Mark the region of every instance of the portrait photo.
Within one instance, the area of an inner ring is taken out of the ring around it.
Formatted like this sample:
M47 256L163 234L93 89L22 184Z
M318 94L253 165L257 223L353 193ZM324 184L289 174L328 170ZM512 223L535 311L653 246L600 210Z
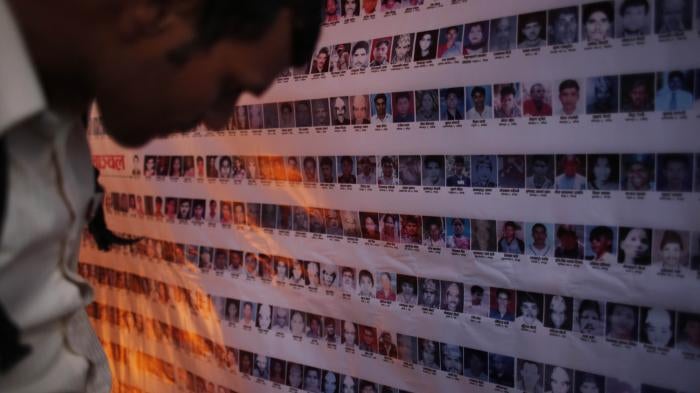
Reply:
M528 189L554 189L554 182L555 156L551 155L528 155L526 158L526 170L525 187Z
M616 12L617 18L615 22L615 36L623 39L628 38L630 39L643 37L651 33L652 0L616 0Z
M620 169L620 156L617 154L592 154L587 156L588 178L588 183L587 188L591 190L608 191L618 190L620 179L619 173Z
M583 334L595 336L603 336L605 329L605 306L604 302L588 299L574 299L574 308L573 331Z
M393 117L394 123L400 123L415 122L414 96L413 91L405 91L403 92L396 92L392 94L392 102L394 110Z
M489 38L490 44L490 51L494 52L511 50L517 48L517 37L518 33L517 28L517 16L507 16L496 19L490 21L490 34Z
M463 51L463 55L468 56L483 54L487 53L489 49L489 21L480 21L466 24L464 28Z
M621 154L621 190L626 191L651 191L655 190L655 173L656 175L655 166L656 162L654 154Z
M440 308L445 311L462 313L464 306L464 284L460 282L446 281L441 281L441 303Z
M397 302L405 304L415 305L418 301L418 283L416 277L407 275L397 274Z
M640 342L659 348L672 348L675 343L675 332L676 312L660 308L642 307L640 315Z
M400 235L401 243L410 244L415 244L419 245L422 244L422 217L413 215L400 215Z
M392 102L390 93L379 93L377 94L372 94L370 97L371 123L376 124L390 124L393 120Z
M418 362L418 345L416 337L400 334L396 334L397 345L398 359L404 362L409 363L414 363L414 364Z
M661 35L668 35L679 34L692 29L693 11L692 0L655 0L655 33Z
M522 116L521 107L522 102L521 95L521 84L517 82L515 83L495 84L493 88L494 94L494 118L513 118Z
M366 69L369 65L370 59L370 41L359 41L354 43L353 43L350 55L350 69L355 70L362 70ZM347 0L350 1L360 1L358 0Z
M422 185L432 187L445 187L445 157L441 155L429 155L421 157L422 163Z
M336 182L336 156L318 156L319 166L319 183L329 183L331 184Z
M310 74L316 74L325 73L329 71L329 65L330 53L328 47L320 47L315 53L311 62Z
M278 107L276 103L268 103L263 105L263 112L264 128L268 129L277 128L279 127Z
M317 127L330 126L330 118L329 103L328 99L324 98L322 99L317 99L311 100L311 106L313 118L313 126Z
M378 278L376 289L376 298L380 300L391 301L396 301L396 274L389 272L376 272L375 276Z
M501 288L491 287L490 290L490 308L489 317L497 320L510 321L515 321L516 295L515 290Z
M438 95L438 90L420 90L415 92L415 102L416 106L415 111L416 117L416 121L438 121L440 116L440 110L439 105L440 103Z
M463 350L463 359L464 363L463 374L467 378L484 381L488 381L488 377L489 367L488 369L489 355L487 352L475 349L465 347Z
M424 367L433 369L440 370L440 343L436 341L420 338L418 338L418 364Z
M352 117L351 121L353 125L359 125L370 124L370 112L369 95L358 95L356 96L351 96L350 100L352 112Z
M655 86L655 74L651 73L635 74L622 75L620 81L620 100L621 112L645 112L654 110Z
M350 125L350 113L348 107L348 97L331 97L330 100L332 123L335 126Z
M606 337L610 339L637 342L639 335L639 327L638 322L639 312L639 308L636 306L618 303L608 302L606 306Z
M648 228L638 227L619 227L619 245L617 261L624 266L645 266L651 264L652 238L652 230Z
M440 89L440 119L444 121L449 121L464 120L464 110L465 106L464 99L464 90L461 86L452 88Z
M350 67L350 55L351 43L342 43L331 47L330 60L330 65L329 70L333 73L337 73L348 70Z
M555 188L558 190L585 190L587 185L586 170L586 154L557 154L555 157L556 161L555 182Z
M423 245L427 247L445 247L444 218L440 217L426 216L422 216L423 226Z
M539 81L537 82L529 82L523 83L523 112L525 117L533 117L552 116L552 88L550 82Z
M517 326L526 327L533 327L537 328L543 326L543 295L538 293L522 291L517 291L517 306L515 322Z
M371 48L370 63L370 67L375 68L390 65L391 54L392 36L386 37L376 38L372 40Z
M545 327L561 330L571 331L573 326L573 298L559 295L545 295L545 319L544 321Z
M584 260L584 236L585 230L583 225L555 224L556 238L555 258L560 258L580 260Z
M356 156L357 164L357 184L369 185L373 185L377 184L377 177L376 168L377 170L376 156Z
M575 370L575 393L598 392L605 392L605 378L604 376L581 371ZM629 393L634 393L631 389Z
M547 13L542 11L518 15L518 47L522 49L539 48L547 45Z
M413 32L409 34L402 34L394 36L392 45L391 54L391 65L407 65L412 61L413 57L414 36Z
M456 26L451 26L440 29L437 53L437 58L440 59L454 58L462 54L462 47L463 25L454 25Z
M656 190L666 192L691 192L693 188L693 154L687 153L670 153L666 154L657 154L657 185Z
M617 227L588 225L584 227L586 232L585 253L585 259L594 262L609 264L615 264L617 260L616 251L617 253Z
M514 375L515 359L510 356L493 353L489 353L489 382L506 387L514 387Z
M466 87L466 119L471 120L483 120L493 118L493 111L492 88L490 85L484 85L482 86L470 86Z
M472 187L477 187L492 188L497 186L497 177L498 173L497 168L498 157L494 155L471 155L472 177Z
M294 109L296 121L296 127L300 127L300 128L312 126L312 122L311 109L310 101L306 100L299 101L294 101Z
M393 243L400 243L399 232L399 215L386 213L379 215L379 224L380 238L381 240Z
M437 54L438 39L439 31L437 30L430 30L416 33L416 39L414 51L414 61L423 61L435 59Z
M357 182L355 160L355 156L342 156L338 158L337 164L338 162L337 174L338 172L337 182L340 184L356 184Z
M446 242L445 246L448 248L467 250L471 249L471 229L470 220L466 218L448 217L446 220Z
M653 233L651 257L654 264L658 266L662 270L669 272L687 273L690 267L689 258L690 235L688 231L672 230L657 230Z
M555 232L553 224L537 222L535 223L527 222L524 229L525 235L525 255L544 257L553 257L555 249Z
M376 240L380 240L379 221L379 216L377 213L363 212L359 212L359 216L361 225L362 237L366 239Z
M525 188L525 156L521 155L498 155L498 188Z
M278 119L279 117L279 128L292 128L296 126L295 118L294 113L294 103L290 102L284 102L278 104L279 114Z
M340 217L343 230L344 236L351 237L361 237L361 229L359 220L359 216L357 211L348 211L340 210Z
M487 220L471 219L471 226L472 233L471 244L471 249L477 251L486 251L495 252L497 248L496 225L496 220Z
M254 105L250 105L248 108L249 121L249 125L251 129L260 129L264 128L264 123L263 106L258 104Z
M595 45L606 44L614 35L614 24L615 14L613 1L600 1L582 5L582 23L583 41Z
M558 8L547 11L548 27L548 45L570 45L579 42L579 6L571 6L569 7Z
M400 185L411 186L421 186L421 156L413 155L406 155L404 156L399 156L399 163L398 172Z
M588 78L586 81L586 114L604 114L617 113L619 106L618 100L619 96L618 91L619 76L604 76Z
M549 392L566 393L573 393L574 383L574 371L571 369L559 366L551 365L545 365L545 391Z
M680 312L678 314L678 323L676 337L676 348L681 351L687 353L692 353L696 354L700 353L700 314L696 314Z
M655 103L656 111L683 111L691 109L694 103L693 88L695 84L694 78L695 76L693 70L676 70L667 72L658 72L656 78L656 90Z

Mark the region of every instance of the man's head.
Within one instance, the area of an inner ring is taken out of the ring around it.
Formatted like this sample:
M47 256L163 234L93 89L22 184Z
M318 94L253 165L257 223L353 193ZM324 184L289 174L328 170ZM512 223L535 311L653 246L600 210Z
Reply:
M374 48L372 53L373 59L376 63L383 63L388 60L389 44L388 39L382 39L375 43Z
M347 118L347 106L345 101L342 97L338 97L333 100L333 110L335 114L335 121L339 123L344 123Z
M511 113L515 107L516 103L515 98L515 93L516 95L515 88L511 85L504 85L500 90L500 97L501 109L506 113Z
M619 11L620 19L621 17L622 28L624 32L637 34L642 33L647 23L647 19L650 9L650 5L648 0L624 0L620 6Z
M97 98L103 121L110 135L123 145L138 146L157 136L190 129L202 120L210 129L220 129L230 117L234 102L242 91L261 93L282 69L291 63L302 64L317 40L323 2L302 0L243 2L233 2L222 0L190 0L175 2L147 1L127 2L111 1L92 4L73 0L50 5L31 2L13 2L13 11L21 26L49 101L57 107L84 107L91 98Z
M353 47L351 53L352 58L351 63L352 68L361 69L366 68L368 64L369 54L369 45L367 41L358 41Z
M374 101L376 113L378 117L382 118L386 115L387 105L387 99L386 95L382 93L383 94L378 94L374 96Z

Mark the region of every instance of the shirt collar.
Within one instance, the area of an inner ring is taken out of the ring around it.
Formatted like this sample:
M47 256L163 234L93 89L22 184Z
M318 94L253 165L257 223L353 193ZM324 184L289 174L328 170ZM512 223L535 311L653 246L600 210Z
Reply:
M0 111L0 137L4 134L7 130L23 120L41 111L46 108L46 101L37 76L15 20L9 7L5 0L0 0L0 46L3 52L0 58Z

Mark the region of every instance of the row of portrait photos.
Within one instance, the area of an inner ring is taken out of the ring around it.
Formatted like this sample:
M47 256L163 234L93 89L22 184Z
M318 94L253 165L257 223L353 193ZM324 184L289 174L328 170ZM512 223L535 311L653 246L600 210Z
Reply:
M696 18L696 29L700 29L700 1L686 0L611 0L590 2L583 4L496 18L489 20L471 21L462 25L454 25L417 32L384 37L365 42L363 56L368 58L364 66L371 63L376 66L434 59L441 59L520 49L531 49L549 46L571 45L582 41L589 45L605 45L615 38L626 40L638 40L654 33L662 38L684 36L686 32L693 30L693 23ZM324 58L319 58L318 51L311 61L311 72L341 71L354 65L347 57L355 57L355 43L327 46ZM359 17L360 7L356 5L361 0L342 0L343 6L338 8L334 1L327 1L326 14L326 23L333 24L338 21L339 13L346 20ZM370 4L363 8L366 16L375 13L377 0L362 0ZM393 6L386 7L382 5L382 11L395 11L401 7L401 0L390 1ZM345 46L341 52L336 49L341 45ZM308 72L307 66L299 72Z
M209 216L205 213L206 199L156 197L146 196L144 200L147 206L151 203L158 209L165 203L165 213L146 210L146 214L171 221L203 223L217 224L243 226L272 230L305 232L340 237L357 238L438 248L504 253L510 255L523 255L583 260L610 265L635 266L646 266L653 263L668 272L683 272L700 269L700 233L681 230L599 225L584 225L538 222L500 221L459 217L443 217L388 213L362 212L294 206L209 200ZM218 260L209 254L206 263L191 261L197 266L208 268ZM228 265L228 254L222 252L221 256ZM221 207L222 214L216 214L217 204ZM131 211L137 215L139 207Z
M605 377L582 372L578 377L586 377L577 384L574 370L565 367L549 365L505 355L384 330L352 321L340 320L303 311L248 301L214 296L210 299L218 310L217 302L226 307L219 311L221 320L233 326L279 332L322 342L354 352L371 353L424 367L523 390L527 388L541 388L545 384L550 384L554 372L559 374L555 380L565 385L564 393L589 391L579 385L588 382L600 392L617 392L622 390L605 390ZM695 330L700 329L700 315L679 313L680 320L676 321L672 311L653 308L639 308L635 306L586 300L581 301L548 295L549 318L559 322L565 321L565 308L577 301L578 313L575 317L583 330L592 324L602 325L606 319L606 336L613 340L637 340L638 313L643 318L641 334L649 344L663 347L674 338L674 324L682 324L683 330L678 345L685 348ZM107 306L91 309L91 315L128 329L146 330L144 320L150 319ZM238 352L239 372L270 380L270 359L263 355L264 363L257 364L258 357L246 352ZM541 325L535 318L544 295L518 291L518 305L521 310L516 320L524 321L528 318ZM157 326L161 334L171 336L169 341L187 347L182 341L193 341L191 335L171 326ZM515 296L515 291L498 290L498 309L491 311L509 314L507 296ZM626 382L634 391L639 391L638 384ZM212 347L211 351L227 357L225 353ZM105 268L95 266L91 271ZM154 325L164 324L153 320ZM537 373L530 376L528 371ZM596 334L592 331L583 334Z
M661 308L637 306L615 302L574 298L569 296L487 286L480 283L467 283L414 276L384 271L374 271L277 256L232 250L202 248L202 254L230 255L241 264L227 269L252 279L261 277L264 282L296 288L308 287L313 290L340 291L345 294L355 294L364 299L377 299L388 304L392 302L440 310L457 315L461 313L511 323L524 330L551 329L560 332L570 331L591 336L604 336L610 340L628 343L639 342L655 348L675 348L685 353L700 355L700 314L673 311ZM321 320L312 323L313 313L298 310L301 324L290 324L295 311L271 306L263 312L275 310L260 321L262 305L214 296L213 306L221 321L290 333L294 336L316 339L325 338ZM81 274L93 282L152 295L155 301L165 304L183 303L196 310L203 310L204 296L183 295L183 288L105 267L81 264ZM162 261L182 267L198 246L171 245L170 256L164 254ZM228 263L222 257L217 263Z
M547 154L469 155L301 156L163 156L145 155L143 169L144 178L184 178L231 179L235 182L250 180L285 181L291 183L355 184L364 185L443 187L460 188L469 187L482 188L562 190L692 192L700 190L700 153L642 153L638 154ZM134 174L140 175L139 155L134 155Z
M231 117L223 129L214 131L235 130L318 127L402 123L472 120L479 121L490 119L545 118L553 115L572 118L585 114L592 115L607 115L620 112L636 114L653 111L675 114L700 108L700 70L674 70L666 72L600 76L585 78L570 78L554 81L509 82L486 85L382 93L301 100L296 101L236 106ZM88 131L93 134L104 134L98 116L91 123ZM193 128L194 133L210 131L203 123Z

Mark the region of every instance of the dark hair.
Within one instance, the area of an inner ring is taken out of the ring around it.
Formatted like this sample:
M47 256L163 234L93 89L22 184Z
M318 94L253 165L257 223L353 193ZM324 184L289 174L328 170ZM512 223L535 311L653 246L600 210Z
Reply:
M319 162L319 166L322 166L327 165L332 167L333 165L332 159L329 157L322 157Z
M470 291L471 294L478 293L483 294L484 290L481 286L476 285L472 285L474 286L471 286Z
M390 47L390 43L389 41L385 39L381 39L380 41L376 43L375 48L380 47L378 46L386 45L384 46Z
M398 102L399 99L404 98L408 100L409 101L411 100L410 93L408 92L397 92L399 93L394 93L394 96L397 102Z
M507 221L506 223L505 221L503 228L511 226L514 230L517 230L521 227L514 222L512 221Z
M459 97L460 95L461 89L453 88L449 88L445 90L445 96L446 98L450 96L448 95L454 95L455 97Z
M650 6L648 0L624 0L621 5L619 11L619 16L623 16L627 9L633 7L640 7L640 6L645 8L645 14L648 14L650 10Z
M369 45L367 41L357 41L352 48L351 53L353 54L359 49L365 49L366 52L369 53Z
M316 161L315 161L314 157L308 156L306 157L305 157L303 161L303 165L306 166L306 163L309 162L314 163L312 164L316 165Z
M428 156L424 156L424 165L427 167L428 164L432 162L436 163L441 169L444 165L443 156L434 155L430 155Z
M611 241L613 240L613 232L611 228L610 227L602 226L597 226L592 229L589 236L591 241L594 240L602 238L606 238Z
M513 85L512 84L508 84L502 86L499 91L500 92L500 96L502 97L506 96L511 95L515 96L515 89Z
M176 64L181 65L196 51L209 49L216 42L226 37L230 37L249 41L257 39L266 33L283 8L289 8L292 12L292 63L296 66L303 65L310 55L317 40L323 15L323 2L319 0L260 0L248 2L242 2L226 0L204 0L199 8L194 28L196 32L196 36L192 41L172 50L168 54L169 60Z
M559 92L561 93L563 90L573 88L578 92L580 91L580 87L577 81L572 79L569 79L562 81L559 86Z
M350 156L342 156L340 160L341 164L345 163L346 162L350 162L352 164L354 163L353 158Z
M660 249L662 249L668 244L672 243L679 244L682 251L684 248L682 239L679 233L671 230L668 230L663 233L661 242L660 243Z
M228 162L228 165L231 166L232 162L231 163L231 158L228 156L222 156L220 159L219 164L220 168L223 162Z
M596 12L600 12L604 13L610 22L612 23L614 19L614 12L612 2L599 2L595 3L584 4L582 7L582 11L583 15L582 20L584 24L591 15Z
M684 76L683 72L679 71L675 70L677 71L671 71L668 76L668 80L670 80L674 78L678 78L681 79L682 82L685 82L685 74Z
M378 99L384 99L385 103L387 100L387 98L385 94L383 94L385 93L375 94L374 101L376 105Z
M381 165L389 164L393 166L394 164L394 163L393 159L389 156L383 156L381 159Z
M649 243L651 243L652 235L651 230L646 228L620 227L619 231L620 231L619 235L620 243L624 242L623 241L633 229L639 229L643 230L646 236ZM648 265L651 263L651 259L650 252L648 251L634 259L634 265ZM625 252L622 247L619 247L618 258L618 262L623 263L625 260L626 256Z
M364 269L360 271L358 275L358 282L363 277L368 277L373 285L374 285L374 279L371 273L367 270L364 270Z
M602 317L601 311L600 304L596 301L585 299L580 302L578 310L578 315L579 319L580 319L582 312L586 310L591 310L597 313L599 317Z
M486 90L481 86L475 86L472 90L471 95L472 99L477 93L479 93L484 96L486 96Z
M535 231L535 229L539 228L543 229L545 233L547 233L547 229L546 226L540 223L537 223L533 225L531 229L532 233L536 232Z

